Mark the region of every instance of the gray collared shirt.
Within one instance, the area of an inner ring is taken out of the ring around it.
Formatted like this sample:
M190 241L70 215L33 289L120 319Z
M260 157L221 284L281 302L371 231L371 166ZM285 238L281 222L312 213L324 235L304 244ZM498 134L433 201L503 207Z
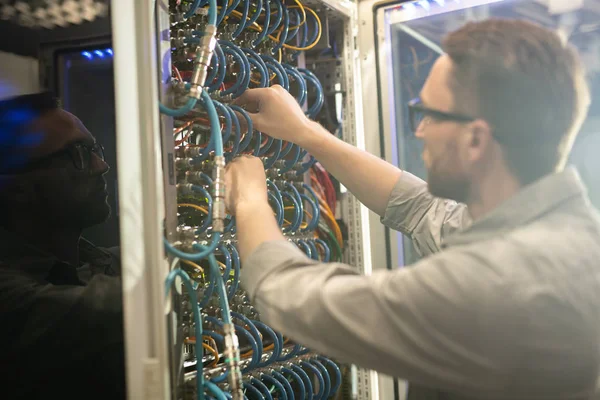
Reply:
M382 223L408 235L425 258L411 267L378 271L369 276L358 275L352 267L337 263L323 264L310 259L291 243L282 241L264 243L244 261L242 282L265 322L292 339L326 355L443 391L443 399L590 399L598 397L597 384L600 366L600 218L589 202L576 170L567 169L528 186L483 218L471 223L465 206L433 197L427 192L425 183L409 173L403 173L391 195Z

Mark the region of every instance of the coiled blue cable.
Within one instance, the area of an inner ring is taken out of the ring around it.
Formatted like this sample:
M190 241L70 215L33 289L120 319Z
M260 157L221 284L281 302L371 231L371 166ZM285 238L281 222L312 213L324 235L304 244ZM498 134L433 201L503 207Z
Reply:
M317 261L320 261L319 254L315 244L314 241L310 240L304 241L311 250L312 257L311 258Z
M229 243L228 245L230 249L232 257L232 262L234 271L233 282L230 286L228 296L230 301L232 299L236 292L239 286L239 282L241 269L240 270L241 264L239 253L237 249L233 244Z
M275 75L280 85L285 88L285 82L284 77L280 70L273 65L272 63L268 62L266 64L265 62L268 71L272 71Z
M302 164L300 168L296 171L296 175L298 176L302 175L308 171L317 161L317 159L311 155L309 161L306 162Z
M274 0L275 4L277 8L277 12L274 23L272 25L268 27L267 31L268 35L271 35L279 26L282 22L283 18L283 12L282 1L280 0Z
M227 397L226 397L224 392L217 386L213 383L209 381L207 381L203 383L205 387L216 396L217 400L227 400Z
M262 382L258 379L257 379L253 377L250 379L250 383L254 386L258 388L265 398L267 400L273 400L273 398L267 386Z
M287 397L290 400L295 400L294 392L290 382L286 379L287 378L277 371L273 370L272 372L271 370L271 375L281 383L286 391Z
M213 331L207 330L203 332L203 335L208 336L209 336L215 340L215 341L221 343L223 346L224 342L224 337L221 335Z
M283 385L277 379L270 375L264 374L261 375L261 380L266 381L272 384L279 391L280 395L278 398L280 400L288 400L287 394L285 389Z
M256 398L251 400L264 400L265 398L258 389L247 382L243 382L243 388L246 389L247 394L248 393L252 393ZM246 396L246 398L250 400L250 398Z
M284 174L291 170L298 162L300 159L301 152L301 148L299 146L295 145L294 144L292 151L294 152L292 158L289 159L285 161L284 166L279 172L280 174Z
M242 12L242 16L235 31L233 33L231 38L236 39L245 29L248 25L247 20L248 22L248 16L250 5L250 0L243 0L244 2L244 7Z
M305 361L301 361L301 366L312 372L315 377L318 381L319 385L319 390L316 395L315 393L314 396L318 399L322 399L325 393L325 382L323 377L321 373L318 368L311 364Z
M342 376L341 371L337 364L335 363L331 360L325 357L319 356L318 355L318 359L328 366L334 371L336 379L335 384L334 386L332 382L332 386L330 392L330 396L334 395L339 389L341 385L342 381Z
M267 141L263 147L261 144L258 154L259 157L264 155L267 154L274 142L274 138L269 136L268 135Z
M306 400L312 400L314 396L313 391L314 391L312 383L312 381L306 372L299 366L295 364L291 364L290 369L295 372L300 376L303 383L305 387L306 393Z
M269 72L264 69L263 68L263 64L259 63L256 59L252 57L248 57L248 60L252 67L253 66L259 71L260 75L260 80L258 86L258 87L263 88L264 88L268 86L269 78L268 73Z
M293 143L285 141L285 145L280 153L280 160L288 155L295 145Z
M228 162L232 160L238 153L241 140L241 129L240 125L239 120L236 113L230 107L226 107L229 112L233 124L233 128L234 134L233 143L231 152L226 154Z
M244 118L246 122L247 131L239 146L239 151L240 153L246 150L250 143L252 138L253 130L253 125L252 120L246 111L240 107L236 105L230 105L231 109L236 112L240 113Z
M299 68L298 71L304 75L306 81L312 83L316 90L317 94L317 99L306 112L306 115L314 119L321 109L324 103L324 95L322 86L320 82L316 76L312 72L308 70L303 68Z
M303 214L304 214L302 198L299 192L296 188L292 183L286 181L284 184L285 188L291 192L294 196L297 201L299 209L300 217L300 221L298 225L298 228L301 223L303 218Z
M254 322L247 317L242 314L235 312L231 312L231 316L241 321L244 325L248 326L248 330L256 341L258 352L257 358L259 360L255 367L259 367L263 366L261 361L262 357L263 349L264 345L262 339L261 334Z
M312 199L313 205L315 206L313 210L314 210L313 217L316 216L316 223L308 229L311 230L316 230L320 216L319 200L316 194L309 184L303 183L302 186L310 195Z
M288 35L286 39L286 43L290 43L290 41L294 39L298 33L300 28L299 23L300 25L300 14L298 10L296 9L295 9L288 10L288 13L292 13L294 18L290 17L290 25L298 26L295 28L289 28L288 33ZM295 20L292 23L291 20Z
M294 196L287 192L282 192L282 197L286 198L291 202L294 209L294 220L289 227L284 227L283 230L284 233L295 232L297 231L301 223L302 219L302 215L301 211L300 206Z
M160 112L167 115L171 117L180 117L185 115L189 113L196 105L197 99L190 97L187 101L185 105L180 108L176 109L172 109L166 106L159 102L159 108Z
M305 385L300 375L288 368L284 367L280 370L285 374L288 374L293 380L297 385L296 385L298 389L298 397L300 400L304 400L306 397L306 390ZM289 381L289 377L284 377L285 379ZM274 376L276 376L275 373Z
M283 26L281 32L279 36L279 42L274 46L272 50L272 54L276 54L283 46L286 43L289 29L289 15L288 10L286 6L282 0L283 20L282 22Z
M225 121L225 133L222 139L223 143L226 143L229 139L231 135L232 131L232 122L231 115L229 112L228 108L221 103L213 99L213 103L217 109L218 112L224 117Z
M320 217L318 205L310 198L304 194L300 194L301 199L303 200L311 207L312 211L311 216L311 220L307 222L307 227L301 230L301 232L312 232L317 228L319 220L319 215Z
M276 197L273 193L269 191L268 196L269 200L271 200L272 204L275 208L275 215L277 222L281 228L284 222L284 215L283 210L279 202Z
M324 255L322 260L321 261L326 263L330 261L330 256L331 254L329 246L322 240L320 239L314 239L315 243L320 245L323 249Z
M264 169L268 169L272 168L276 161L279 160L282 146L282 140L278 139L275 139L274 144L274 148L273 153L270 157L265 160L264 165Z
M212 222L212 218L213 202L212 197L207 190L200 186L196 185L192 185L192 190L201 194L206 199L208 204L207 209L208 213L207 213L201 226L197 229L196 233L204 233L208 228Z
M331 378L329 372L325 366L315 359L310 360L310 362L318 368L322 375L324 380L324 389L323 398L328 398L331 394Z
M241 90L242 92L246 90L249 86L245 83L248 76L248 82L249 80L250 69L248 60L244 53L238 48L230 42L224 40L220 40L220 44L224 47L223 51L225 55L229 55L233 57L235 62L239 65L239 75L236 81L232 86L225 90L221 92L221 95L227 95L236 93Z
M303 107L306 101L307 97L307 89L306 82L300 73L297 69L287 64L282 64L282 65L286 72L294 78L298 85L298 91L299 93L296 99L300 106Z
M202 339L202 321L200 308L197 299L195 290L193 289L192 282L188 274L184 271L180 269L172 269L169 273L165 281L165 297L169 295L170 289L174 283L177 276L181 279L184 287L188 295L191 304L195 325L195 334L197 339L195 345L195 354L200 357L196 366L196 386L199 400L204 398L204 378L202 370L202 364L201 355L203 354Z
M288 91L289 91L289 80L286 71L276 59L269 55L261 55L262 58L267 66L270 64L271 65L278 70L282 78L281 86Z
M255 47L261 44L263 40L265 40L268 34L268 29L270 22L270 4L269 0L264 0L264 2L263 7L265 12L265 16L263 22L263 29L258 35L256 39L252 44Z
M264 332L272 338L274 347L273 351L269 358L263 362L261 361L257 367L265 367L270 364L274 362L280 355L282 350L279 341L275 332L267 325L260 321L252 321L255 325L258 328Z
M304 252L309 258L314 259L313 253L312 250L304 240L298 240L297 243L298 246L301 247Z
M244 336L248 342L252 349L252 358L249 366L245 368L242 372L245 373L252 368L254 368L259 361L258 354L259 356L257 343L252 334L242 327L236 324L234 324L236 334L240 334ZM223 322L211 316L205 316L204 320L217 326L222 329L223 327ZM213 379L213 382L218 382Z
M230 275L232 268L232 260L231 253L230 253L225 245L221 243L218 247L217 249L223 254L224 259L225 269L222 274L222 279L226 282L228 279Z
M171 253L175 256L179 258L191 261L199 261L207 257L211 253L215 250L219 243L221 236L221 234L217 232L212 233L211 242L209 247L204 248L202 245L198 253L186 253L176 248L168 242L167 238L163 238L163 242L167 251ZM195 247L200 245L194 245L195 250L199 248Z
M208 92L213 92L219 90L221 86L224 82L226 75L226 62L224 53L221 47L217 41L215 45L215 49L213 58L217 58L218 62L217 67L217 72L212 80L207 79L208 87Z
M256 12L252 15L248 21L247 26L252 26L258 19L262 13L263 5L263 1L261 0L256 0Z

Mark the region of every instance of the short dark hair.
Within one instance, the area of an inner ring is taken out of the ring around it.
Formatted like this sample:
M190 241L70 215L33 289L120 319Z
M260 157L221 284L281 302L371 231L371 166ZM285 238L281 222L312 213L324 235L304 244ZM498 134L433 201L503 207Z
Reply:
M29 132L28 128L45 113L55 110L59 108L58 100L53 96L51 92L36 93L18 96L0 101L0 170L5 172L19 167L24 160L25 152L27 148L37 145L41 139L38 132Z
M490 19L484 21L469 23L447 36L443 43L444 50L453 62L452 88L458 110L486 120L492 127L495 139L503 146L508 166L523 185L528 184L548 174L563 168L576 136L586 116L590 101L590 96L582 64L576 51L555 32L532 23L520 20Z

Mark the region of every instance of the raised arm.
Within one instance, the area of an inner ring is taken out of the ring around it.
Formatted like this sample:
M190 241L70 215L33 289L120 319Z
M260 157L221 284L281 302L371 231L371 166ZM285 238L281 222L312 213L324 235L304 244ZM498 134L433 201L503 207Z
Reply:
M280 86L276 85L270 88L249 90L237 100L237 103L243 105L250 113L255 129L273 137L295 143L309 152L338 180L346 187L366 206L379 215L383 215L386 209L388 199L393 188L402 173L400 169L369 153L361 150L337 138L317 123L308 119L294 98Z

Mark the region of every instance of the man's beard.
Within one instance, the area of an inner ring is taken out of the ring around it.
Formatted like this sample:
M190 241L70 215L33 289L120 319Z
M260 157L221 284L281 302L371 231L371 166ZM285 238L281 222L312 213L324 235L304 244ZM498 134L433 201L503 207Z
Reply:
M456 162L452 162L455 158L452 156L432 161L431 168L428 168L427 175L428 190L434 196L453 200L462 203L466 203L468 199L470 188L470 183L465 174L461 172Z

